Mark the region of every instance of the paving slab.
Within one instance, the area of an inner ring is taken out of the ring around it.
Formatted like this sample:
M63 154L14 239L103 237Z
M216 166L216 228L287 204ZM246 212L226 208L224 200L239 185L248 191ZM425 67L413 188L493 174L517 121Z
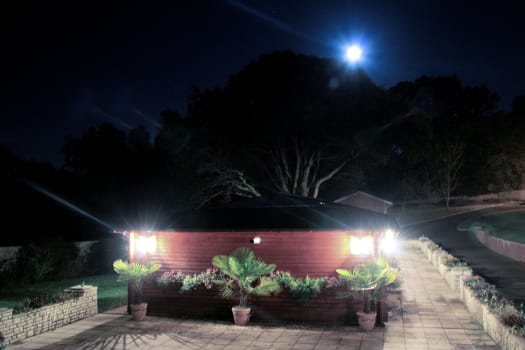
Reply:
M499 349L496 345L471 316L431 264L416 247L407 242L400 259L402 294L390 296L391 312L389 322L383 327L377 327L371 332L362 332L356 327L316 327L292 325L285 327L265 325L236 326L228 322L212 322L147 316L147 320L140 322L132 321L125 307L115 309L8 346L8 350L43 349L77 349L81 350L102 349L172 349L176 350L223 349L233 350L242 349L345 350L424 350Z
M393 305L392 315L385 328L385 340L382 349L449 349L453 350L468 349L500 349L495 343L485 332L480 324L473 318L454 292L447 285L438 272L413 242L407 241L404 245L404 250L399 259L400 269L400 276L402 283L402 292L398 301L399 306Z

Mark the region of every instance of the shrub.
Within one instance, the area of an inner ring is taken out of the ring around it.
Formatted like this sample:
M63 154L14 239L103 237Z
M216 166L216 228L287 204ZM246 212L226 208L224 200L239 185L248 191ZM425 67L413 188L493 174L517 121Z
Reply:
M308 304L311 298L320 293L323 289L327 289L341 287L345 285L344 281L334 276L313 278L307 277L303 279L295 278L287 271L278 270L271 273L268 278L278 283L281 288L289 290L299 303ZM157 280L157 285L163 288L171 287L176 284L180 284L180 293L195 291L200 286L210 289L214 286L216 281L225 281L228 277L215 268L210 268L198 274L184 274L183 272L169 271L163 273Z
M40 308L44 306L64 302L79 297L81 293L71 292L66 293L62 293L57 295L43 295L27 298L20 304L14 306L13 311L13 315L28 312L32 310Z
M113 271L112 267L115 260L128 260L128 243L126 238L120 235L115 237L101 240L93 244L90 248L86 258L85 271L86 275L94 275L111 273Z
M10 284L15 280L14 275L15 277L14 270L14 261L10 261L6 259L1 259L0 262L0 281L1 279L4 287Z
M67 242L57 239L38 242L32 242L20 248L17 253L12 272L18 281L32 283L47 280L59 279L74 276L76 272L76 261L79 251L76 245L72 242Z
M171 271L167 271L162 274L157 280L157 284L162 288L166 288L176 283L182 283L185 277L185 275L181 272Z
M476 276L465 281L465 285L470 288L476 298L481 302L487 305L492 312L496 312L501 314L504 310L507 303L508 303L507 299L502 296L495 286L485 281L482 277Z
M199 286L203 286L207 289L211 289L214 285L214 281L225 280L227 277L215 268L209 268L205 271L198 274L188 274L186 275L182 272L171 271L165 272L157 279L157 285L164 288L180 283L180 292L182 293L196 290Z
M318 295L323 287L335 287L338 283L336 278L329 279L328 277L311 278L307 276L303 279L297 279L291 276L290 272L282 271L276 271L270 275L271 278L278 282L281 288L288 289L298 302L302 304L307 305L312 297Z
M437 251L435 250L439 250L442 248L439 245L431 241L430 242L427 246L428 250L432 252Z
M446 255L441 258L441 262L448 267L452 268L453 267L462 267L467 266L467 263L463 260L459 258L455 257L451 255Z
M525 313L523 310L523 304L521 308L521 309L515 313L507 316L504 319L504 323L510 327L511 327L511 333L519 335L525 337Z
M303 279L296 279L289 285L289 289L291 293L295 297L298 302L302 304L307 305L312 297L317 295L321 292L321 288L325 283L325 278L311 278L307 276Z
M513 306L513 301L505 298L500 292L496 290L495 286L486 282L481 276L474 276L464 282L465 286L469 288L480 302L486 304L490 311L498 314L503 317L504 324L510 327L510 332L521 336L525 337L525 313L523 309L523 305L517 310L511 314L507 314L507 305Z
M188 275L184 276L180 290L180 292L187 292L195 290L202 285L207 289L211 289L214 285L214 281L221 281L225 280L226 276L217 269L213 268L209 268L206 272L202 272L198 274Z

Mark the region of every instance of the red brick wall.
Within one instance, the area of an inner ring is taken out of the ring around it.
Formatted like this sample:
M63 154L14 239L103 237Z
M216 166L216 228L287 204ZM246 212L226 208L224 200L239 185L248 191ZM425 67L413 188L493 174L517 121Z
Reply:
M351 233L347 231L316 231L312 232L290 231L274 232L157 232L157 252L146 257L135 254L131 257L135 261L152 261L160 263L163 271L174 270L189 273L197 273L203 271L212 266L211 262L213 257L220 254L227 254L239 247L245 246L250 248L257 256L268 263L276 264L278 270L286 270L290 272L296 277L303 277L307 275L311 277L326 276L334 274L336 268L353 266L361 260L350 254L349 239ZM261 237L261 243L257 245L251 244L250 240L256 236ZM367 235L363 232L355 235Z

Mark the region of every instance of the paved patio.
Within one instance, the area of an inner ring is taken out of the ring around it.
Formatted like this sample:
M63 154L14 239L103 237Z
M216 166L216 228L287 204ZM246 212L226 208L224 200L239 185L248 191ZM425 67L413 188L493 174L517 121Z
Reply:
M328 327L322 328L299 326L278 327L259 325L240 327L225 322L211 322L150 317L144 322L133 322L125 312L125 308L119 308L25 340L19 344L11 344L8 349L149 349L296 349L300 350L321 349L373 350L430 349L481 349L486 350L499 348L472 318L466 309L450 290L439 274L419 250L407 243L401 259L402 297L392 297L392 314L387 325L368 333L362 332L355 327Z

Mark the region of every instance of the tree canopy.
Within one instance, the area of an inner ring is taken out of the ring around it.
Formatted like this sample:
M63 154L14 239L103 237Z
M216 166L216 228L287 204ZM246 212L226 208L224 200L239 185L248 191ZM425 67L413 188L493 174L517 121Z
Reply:
M456 76L423 76L412 81L403 81L388 89L377 85L363 70L349 67L335 60L283 51L264 55L249 63L222 86L212 89L193 88L188 99L187 114L168 109L162 111L160 127L152 133L140 126L124 131L111 124L103 124L89 129L80 135L68 137L63 144L64 169L19 159L3 149L0 154L9 171L2 174L7 195L2 204L5 211L19 194L33 192L20 181L29 179L73 201L83 208L120 228L151 228L173 220L172 214L204 205L215 205L239 197L256 196L271 192L333 200L357 190L364 190L397 202L430 197L448 199L455 194L473 194L524 188L525 112L525 96L516 96L509 113L500 109L498 96L485 86L465 86Z

